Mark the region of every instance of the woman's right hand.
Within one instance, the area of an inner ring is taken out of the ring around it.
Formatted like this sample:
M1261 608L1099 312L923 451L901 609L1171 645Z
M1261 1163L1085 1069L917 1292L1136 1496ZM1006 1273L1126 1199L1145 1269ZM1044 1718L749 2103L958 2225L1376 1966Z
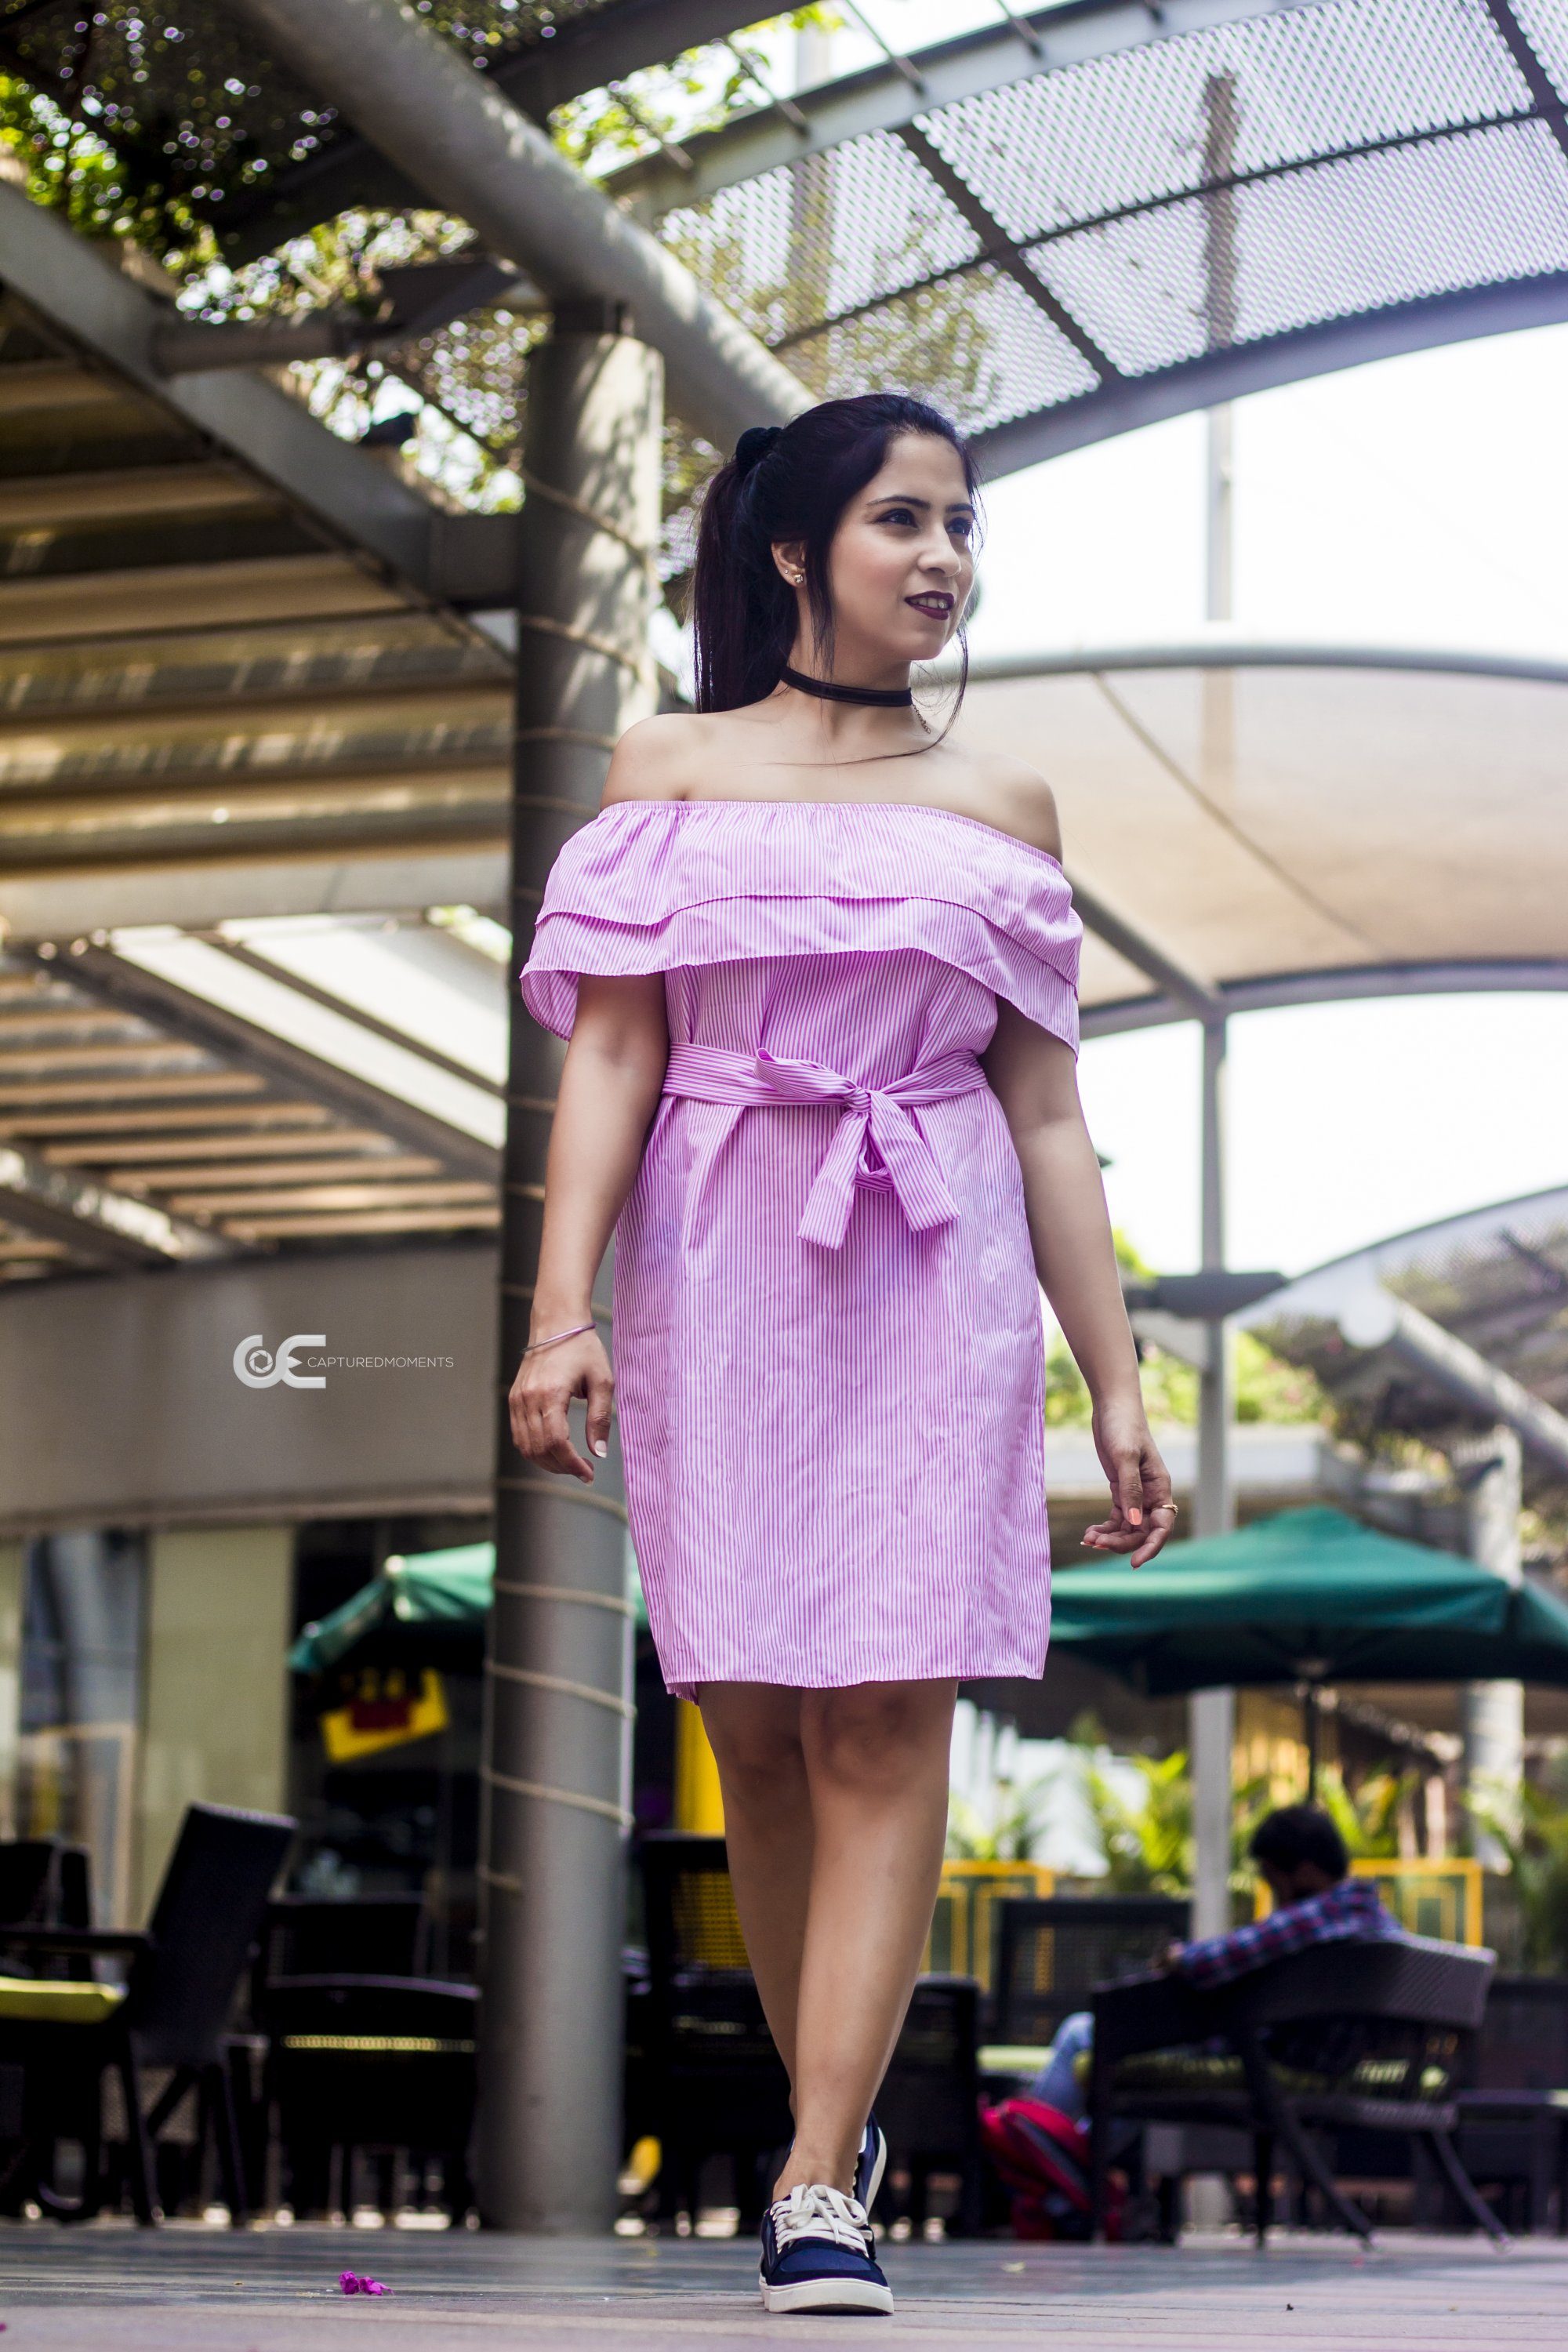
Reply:
M569 1426L568 1403L576 1395L587 1398L585 1435L595 1454L606 1454L615 1382L609 1357L596 1330L590 1330L523 1356L509 1395L510 1422L514 1443L522 1456L548 1469L594 1484L593 1467L576 1450Z

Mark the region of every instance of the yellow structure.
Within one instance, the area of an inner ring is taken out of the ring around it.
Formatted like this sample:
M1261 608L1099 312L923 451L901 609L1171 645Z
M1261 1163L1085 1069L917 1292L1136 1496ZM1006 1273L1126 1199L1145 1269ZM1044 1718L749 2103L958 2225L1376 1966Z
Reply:
M358 1679L362 1686L348 1703L320 1717L320 1727L326 1755L332 1764L351 1761L443 1731L448 1727L449 1716L442 1676L432 1669L422 1670L416 1689L403 1668L377 1669L364 1668Z
M1023 1896L1049 1896L1055 1890L1055 1872L1029 1862L946 1861L943 1864L931 1931L921 1961L921 1971L974 1976L990 1990L995 1950L994 1916L997 1903Z
M1269 1807L1300 1802L1308 1784L1308 1756L1300 1703L1292 1696L1282 1696L1276 1692L1253 1689L1237 1692L1232 1783L1237 1790L1266 1789ZM1337 1754L1337 1721L1327 1715L1321 1719L1321 1762L1332 1761Z
M723 1805L716 1760L703 1726L700 1709L692 1701L677 1700L673 1827L686 1834L721 1835L724 1831Z
M1444 1861L1360 1859L1352 1863L1352 1874L1373 1878L1383 1904L1409 1933L1478 1947L1484 1941L1482 1864L1474 1858L1457 1858Z

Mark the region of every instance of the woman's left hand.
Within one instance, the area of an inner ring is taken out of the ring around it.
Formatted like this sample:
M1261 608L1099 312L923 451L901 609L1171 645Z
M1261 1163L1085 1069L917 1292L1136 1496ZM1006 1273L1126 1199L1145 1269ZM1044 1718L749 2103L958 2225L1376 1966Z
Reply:
M1087 1547L1106 1552L1131 1553L1130 1564L1135 1570L1157 1555L1173 1531L1176 1515L1169 1473L1152 1438L1140 1401L1122 1405L1097 1405L1092 1419L1096 1450L1110 1486L1112 1508L1109 1517L1088 1528L1082 1539Z

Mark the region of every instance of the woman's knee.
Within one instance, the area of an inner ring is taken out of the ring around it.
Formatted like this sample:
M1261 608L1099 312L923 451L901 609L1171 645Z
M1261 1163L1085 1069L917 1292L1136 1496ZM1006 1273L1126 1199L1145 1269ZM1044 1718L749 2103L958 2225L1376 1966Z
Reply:
M795 1695L759 1690L752 1694L750 1686L730 1685L705 1688L701 1703L703 1724L727 1791L743 1798L752 1788L764 1793L784 1777L801 1770L803 1762L799 1706Z
M803 1710L803 1728L809 1770L815 1779L870 1792L895 1793L936 1779L945 1790L950 1746L953 1685L912 1683L868 1685L811 1693Z

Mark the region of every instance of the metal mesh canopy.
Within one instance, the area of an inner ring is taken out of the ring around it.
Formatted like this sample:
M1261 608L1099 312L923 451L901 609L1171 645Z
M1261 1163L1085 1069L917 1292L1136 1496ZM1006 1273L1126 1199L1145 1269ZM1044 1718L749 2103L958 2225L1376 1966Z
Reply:
M995 472L1163 415L1373 355L1568 316L1568 5L1549 0L1178 0L1155 11L1123 0L1069 0L883 65L652 152L606 182L819 394L898 382L928 390L979 436L984 461ZM126 0L88 12L62 0L0 0L0 55L90 121L121 155L133 194L180 197L239 259L353 204L409 205L418 192L266 54L240 12L205 5L147 13ZM533 114L734 29L752 12L720 0L421 0L421 14ZM443 348L430 362L459 413L465 353ZM504 438L505 367L479 401L492 439Z
M1564 314L1568 307L1568 7L1551 0L1331 0L1266 9L1176 5L1155 11L1078 5L1036 15L1039 53L1005 27L960 40L804 100L806 133L762 114L689 143L690 169L655 156L611 183L821 394L895 381L931 388L962 417L994 471L1173 411L1382 352Z
M1568 669L1423 654L1238 644L1218 632L1208 644L993 662L971 684L964 723L980 738L1039 765L1058 794L1070 872L1090 926L1081 969L1086 1034L1190 1015L1203 993L1231 1009L1415 989L1568 986L1562 908L1568 902L1568 839L1561 822L1563 742L1568 740ZM1118 916L1137 932L1118 952Z

